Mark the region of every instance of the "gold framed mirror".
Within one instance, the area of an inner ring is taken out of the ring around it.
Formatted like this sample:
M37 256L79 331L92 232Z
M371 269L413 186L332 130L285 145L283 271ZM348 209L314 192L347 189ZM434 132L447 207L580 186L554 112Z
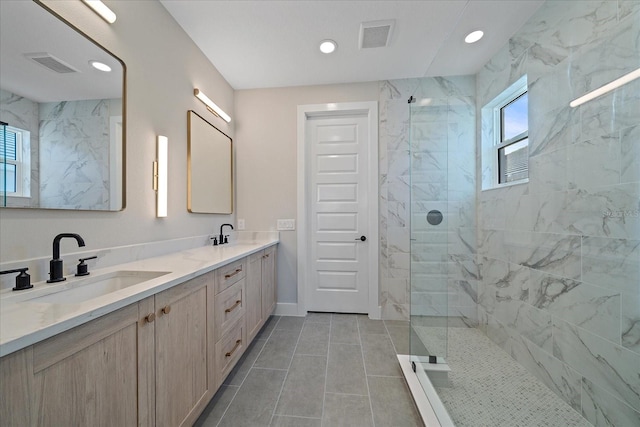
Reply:
M231 214L233 210L232 148L232 139L192 110L187 112L188 126L188 188L187 207L189 212L197 213Z
M0 5L0 121L7 124L0 127L0 200L0 207L79 210L118 211L125 208L125 63L38 1L2 1Z

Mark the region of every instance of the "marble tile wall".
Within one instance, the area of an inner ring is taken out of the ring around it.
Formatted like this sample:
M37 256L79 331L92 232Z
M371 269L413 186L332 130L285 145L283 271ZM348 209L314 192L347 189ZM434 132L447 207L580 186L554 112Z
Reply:
M39 117L38 104L30 99L20 96L8 91L0 89L0 121L4 121L10 125L30 132L29 149L30 155L31 173L25 177L28 183L30 190L30 194L29 198L7 197L7 206L16 207L36 207L39 203Z
M109 138L110 100L84 100L40 104L40 154L41 158L40 179L40 197L41 207L53 207L67 209L97 209L108 210L110 206L109 150L110 142Z
M408 320L409 313L428 316L460 316L470 325L477 325L477 284L479 273L476 261L475 198L475 76L458 76L384 81L380 87L380 217L381 251L380 255L381 301L383 319ZM443 213L443 222L437 226L429 225L426 220L426 214L435 208ZM409 96L416 98L416 103L408 104Z
M478 314L481 328L496 342L595 425L640 425L640 79L576 108L568 107L570 101L640 66L640 1L547 1L492 60L476 75L478 115L482 107L525 73L529 84L529 118L530 168L529 183L478 192L478 259L482 277L478 284Z

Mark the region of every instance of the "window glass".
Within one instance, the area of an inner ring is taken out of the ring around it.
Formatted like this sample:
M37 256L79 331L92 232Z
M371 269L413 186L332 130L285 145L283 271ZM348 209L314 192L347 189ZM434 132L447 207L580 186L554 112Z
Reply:
M526 92L505 106L501 108L501 141L507 141L519 135L528 130L528 93Z
M16 174L17 172L15 164L0 163L0 186L1 192L11 193L15 193L17 191L16 184ZM4 181L6 177L6 182Z
M503 147L498 150L499 182L502 183L506 183L526 179L528 176L528 140L526 138L515 143Z

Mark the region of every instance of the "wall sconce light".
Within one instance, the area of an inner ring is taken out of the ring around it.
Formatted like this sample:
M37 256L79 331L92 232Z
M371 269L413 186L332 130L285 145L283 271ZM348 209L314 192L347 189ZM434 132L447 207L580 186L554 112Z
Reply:
M201 91L194 87L194 95L201 101L202 101L210 112L226 121L228 124L231 120L231 117L226 113Z
M82 0L85 4L93 10L107 22L111 24L115 22L117 17L115 13L100 0Z
M157 140L157 158L153 163L153 188L156 192L157 197L156 216L159 217L167 217L167 194L168 180L167 176L168 172L168 138L164 136L158 135Z
M570 102L569 106L574 108L580 105L605 94L634 80L640 77L640 68L639 68L617 79L594 90Z

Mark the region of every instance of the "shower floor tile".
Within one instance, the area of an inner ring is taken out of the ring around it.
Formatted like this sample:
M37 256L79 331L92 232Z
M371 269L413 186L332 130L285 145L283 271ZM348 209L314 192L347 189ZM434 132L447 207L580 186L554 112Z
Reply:
M451 370L449 377L451 385L447 387L435 387L440 397L457 427L471 427L484 426L501 427L524 426L578 426L591 427L590 423L546 386L479 330L474 328L450 328L447 335L448 343L448 355L446 360ZM419 336L429 335L426 327L417 332Z

